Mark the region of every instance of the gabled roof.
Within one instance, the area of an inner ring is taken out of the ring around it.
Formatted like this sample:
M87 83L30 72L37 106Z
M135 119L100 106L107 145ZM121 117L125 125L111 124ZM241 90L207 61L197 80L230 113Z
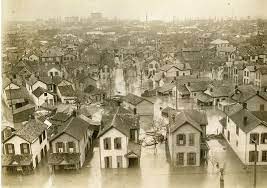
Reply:
M33 91L32 94L38 98L44 93L47 91L41 87L39 87Z
M95 127L90 125L89 123L79 117L72 117L60 126L57 134L52 136L50 139L50 141L52 141L58 137L62 134L65 133L71 136L77 140L79 141L79 140L83 139L85 133L88 129L93 130L95 129Z
M207 115L203 112L198 111L194 110L185 110L175 115L175 121L174 125L171 126L170 131L173 132L175 131L186 123L188 123L192 125L195 128L201 132L203 131L201 125L206 125L208 124Z
M165 84L161 87L157 89L159 90L156 90L160 93L164 93L167 92L172 91L172 90L175 86L175 84L173 83L169 83Z
M194 82L190 83L190 85L187 84L186 86L189 91L192 92L204 91L206 90L208 86L208 82L204 81L200 81L202 82Z
M12 89L5 92L7 99L7 100L14 99L27 99L29 98L28 93L26 89L27 88L22 87L19 89Z
M247 133L251 131L257 127L258 125L262 124L266 126L267 126L266 120L267 112L251 112L246 109L241 109L241 110L233 114L229 117L243 132ZM244 121L244 117L248 118L247 119L246 122Z
M31 143L33 143L43 132L47 127L45 124L37 120L33 120L35 119L31 120L25 125L20 129L16 131L12 134L18 136L27 141ZM6 141L9 140L8 138Z
M143 101L145 100L151 103L153 102L147 100L143 98L138 96L131 93L130 93L125 96L123 98L124 101L129 103L133 105L137 105Z
M102 124L103 128L99 131L98 137L102 136L104 134L109 130L113 128L117 129L119 131L123 134L128 137L130 136L130 129L139 129L139 116L137 115L135 115L131 112L121 107L117 107L116 111L107 115L103 115L102 120Z
M63 86L58 86L59 91L62 96L69 97L74 97L75 95L74 96L75 92L72 86L73 85L65 85Z

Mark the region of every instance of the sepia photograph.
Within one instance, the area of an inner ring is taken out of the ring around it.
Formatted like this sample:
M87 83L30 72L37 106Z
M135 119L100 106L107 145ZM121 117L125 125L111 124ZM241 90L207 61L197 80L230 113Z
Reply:
M1 109L1 187L6 188L267 188L267 0L1 0L1 7Z

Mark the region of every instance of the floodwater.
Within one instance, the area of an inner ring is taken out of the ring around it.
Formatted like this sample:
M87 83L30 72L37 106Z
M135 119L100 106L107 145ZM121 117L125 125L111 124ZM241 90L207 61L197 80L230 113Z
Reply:
M153 147L142 147L142 153L140 161L140 168L118 169L101 169L99 159L99 148L95 146L92 156L88 157L83 168L78 171L74 171L56 172L52 174L48 171L46 160L36 169L34 174L24 176L3 174L2 183L3 187L8 188L18 187L23 188L33 187L48 188L68 188L77 187L100 188L150 188L148 187L159 188L167 187L174 188L178 187L181 188L215 188L220 187L220 177L219 170L216 166L217 163L225 169L224 182L225 188L249 188L253 187L253 168L246 169L242 164L234 153L224 140L219 140L215 139L208 142L210 148L208 164L206 166L196 167L177 168L171 167L168 161L169 157L166 154L165 147L165 143L158 145L156 154ZM220 127L219 120L224 114L215 108L212 107L204 110L206 110L209 122L207 129L207 134L216 134ZM175 107L174 100L169 97L154 97L155 107L154 111L155 115L154 119L157 120L161 119L160 107L170 106ZM267 167L257 167L257 188L267 188ZM194 101L179 99L179 109L187 109L196 108ZM139 80L132 82L131 90L135 90L137 95L140 91L138 86ZM101 116L101 112L98 110L95 118L97 119ZM117 83L122 82L119 78ZM143 130L145 125L141 125ZM119 89L124 91L124 88Z
M252 188L253 176L252 169L245 170L236 156L225 143L223 140L211 140L208 144L212 147L210 152L211 156L207 166L199 167L174 168L169 165L165 150L165 144L162 144L157 147L157 153L155 154L153 148L146 147L142 147L142 152L140 168L120 169L100 169L99 156L98 148L95 147L92 158L88 159L85 165L80 171L58 172L51 174L48 172L48 168L46 164L38 167L34 174L25 176L3 175L3 187L8 188L19 187L23 188L34 187L41 187L46 188L55 187L62 188L75 187L110 188L133 188L138 187L143 188L152 187L156 188L169 187L173 188L178 187L184 188L188 187L209 188L219 187L219 173L215 162L219 162L220 166L226 160L225 169L225 188ZM267 169L261 168L259 167L257 176L257 188L265 188L267 183Z

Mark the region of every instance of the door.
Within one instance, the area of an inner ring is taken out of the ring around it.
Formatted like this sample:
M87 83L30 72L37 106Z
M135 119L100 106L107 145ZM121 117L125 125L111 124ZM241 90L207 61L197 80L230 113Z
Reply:
M117 156L117 168L122 168L122 156Z
M110 155L109 157L105 157L104 159L105 163L105 168L112 168L112 158Z

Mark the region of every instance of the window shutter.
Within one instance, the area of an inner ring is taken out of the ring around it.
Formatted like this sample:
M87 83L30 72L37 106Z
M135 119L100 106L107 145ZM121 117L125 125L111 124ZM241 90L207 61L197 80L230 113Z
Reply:
M21 154L24 154L23 146L23 142L21 145L20 143L20 150Z
M62 142L63 149L63 153L64 153L66 152L65 148L66 150L65 146L66 148L65 143Z
M70 142L67 142L66 145L66 151L69 152L69 148L71 148L69 146ZM64 152L64 149L63 150Z
M28 143L27 145L27 151L29 155L30 153L30 148Z
M187 153L187 165L190 165L190 153Z
M76 145L73 141L73 152L76 153Z
M186 145L186 135L184 133L183 138L184 144L182 145Z
M9 154L8 148L8 144L5 144L5 153L8 154Z
M56 153L60 152L59 151L59 149L58 144L60 143L57 143L55 144L56 148Z

